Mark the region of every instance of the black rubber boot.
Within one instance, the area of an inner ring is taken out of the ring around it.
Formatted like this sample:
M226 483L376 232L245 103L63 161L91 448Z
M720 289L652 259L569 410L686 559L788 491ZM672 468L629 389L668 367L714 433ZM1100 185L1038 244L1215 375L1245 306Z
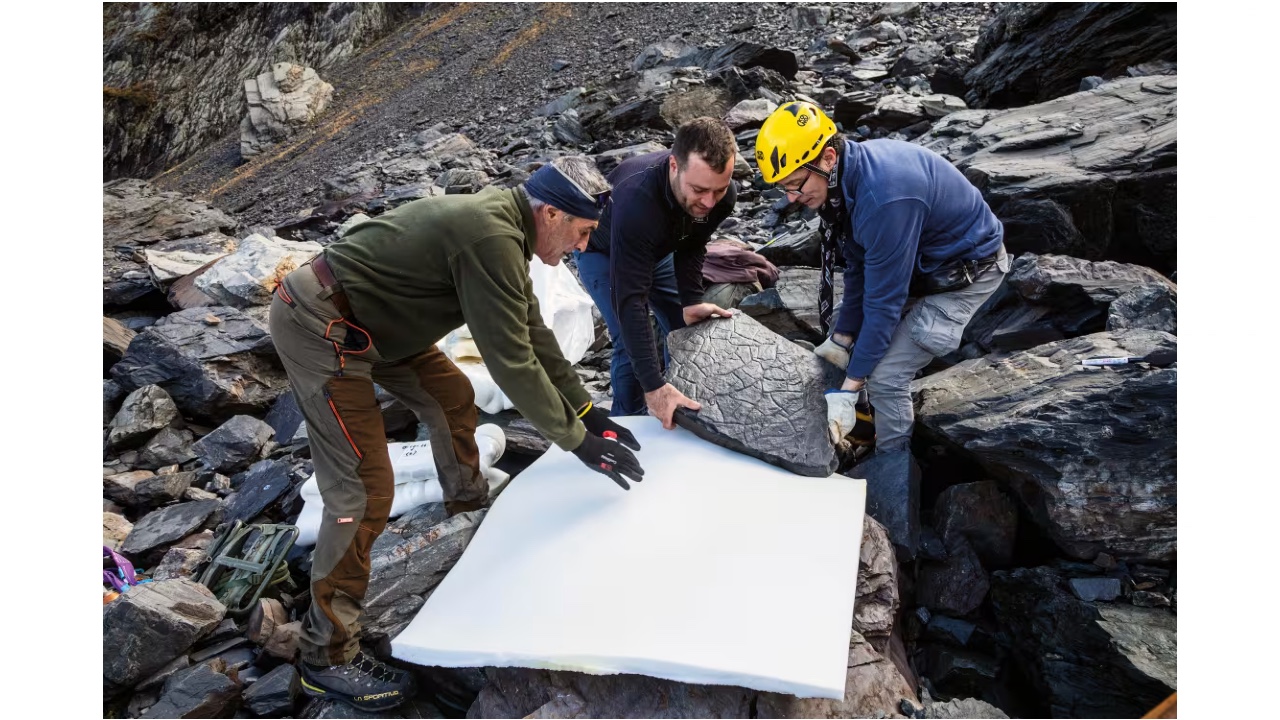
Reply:
M338 701L362 710L379 711L396 707L413 694L413 685L411 676L408 672L380 662L361 651L348 664L324 667L313 666L305 662L301 662L301 682L304 693L311 697Z

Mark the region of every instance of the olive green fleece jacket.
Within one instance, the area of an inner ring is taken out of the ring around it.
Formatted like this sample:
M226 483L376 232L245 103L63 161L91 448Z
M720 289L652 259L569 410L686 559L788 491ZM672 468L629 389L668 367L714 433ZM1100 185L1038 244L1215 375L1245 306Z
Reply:
M492 377L517 408L548 440L569 451L581 444L585 431L575 412L592 399L542 319L528 269L535 241L534 217L522 187L505 189L490 187L475 195L451 195L413 201L363 223L325 249L325 257L348 298L357 323L368 330L381 357L391 362L422 352L465 322Z

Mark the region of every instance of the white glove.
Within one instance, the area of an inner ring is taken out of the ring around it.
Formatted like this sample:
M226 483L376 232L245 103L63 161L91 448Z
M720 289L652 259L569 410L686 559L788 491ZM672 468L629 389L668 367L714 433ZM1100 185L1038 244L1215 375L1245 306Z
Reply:
M846 370L850 360L850 347L845 347L836 342L833 337L828 337L826 341L819 346L814 350L815 354L842 370Z
M856 406L860 393L856 391L834 390L827 390L824 396L827 404L828 431L833 445L837 444L852 431L857 420Z

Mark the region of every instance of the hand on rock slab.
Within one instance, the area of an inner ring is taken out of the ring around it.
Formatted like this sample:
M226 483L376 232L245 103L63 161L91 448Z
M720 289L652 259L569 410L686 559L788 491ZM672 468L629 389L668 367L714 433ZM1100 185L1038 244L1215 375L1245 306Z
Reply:
M709 317L728 318L733 316L735 310L727 310L712 303L702 303L689 306L683 308L683 317L686 325L691 325L709 318Z
M829 435L833 445L837 444L853 430L857 420L857 413L856 406L860 393L846 390L828 390L824 395L827 405L827 414Z
M687 397L672 385L668 383L657 390L645 393L645 399L650 415L659 418L665 430L670 430L675 428L673 417L674 412L677 407L685 407L695 411L701 409L701 404Z
M586 466L609 477L624 490L629 490L630 486L624 478L628 478L635 482L643 481L644 471L631 451L614 439L607 439L587 431L581 444L572 451Z
M584 425L589 432L605 438L605 431L614 433L618 441L630 448L637 451L642 448L631 431L611 420L606 412L592 404L581 418Z

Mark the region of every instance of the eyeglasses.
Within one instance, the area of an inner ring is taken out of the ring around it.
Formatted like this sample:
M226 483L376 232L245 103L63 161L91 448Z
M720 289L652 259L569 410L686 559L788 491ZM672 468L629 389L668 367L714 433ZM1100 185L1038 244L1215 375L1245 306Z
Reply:
M802 182L797 186L794 189L779 185L778 187L788 196L799 196L804 194L803 188L807 183L813 173L807 168L805 168L807 174Z
M603 211L608 205L611 199L612 190L607 190L594 196L595 206L597 210Z
M597 210L603 211L608 205L610 201L612 190L606 190L597 194L588 193L584 188L553 165L549 166L554 170L585 197L592 199Z

